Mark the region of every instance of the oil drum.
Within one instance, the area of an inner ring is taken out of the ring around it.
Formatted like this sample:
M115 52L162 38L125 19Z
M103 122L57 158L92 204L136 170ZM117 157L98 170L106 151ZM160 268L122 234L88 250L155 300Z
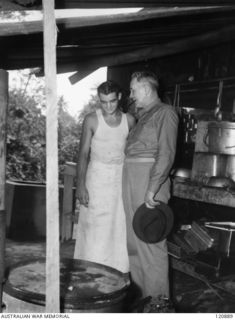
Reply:
M60 300L61 312L70 313L109 313L122 312L124 299L126 295L129 284L129 277L115 269L99 264L83 260L63 258L60 263ZM19 263L10 268L7 276L7 280L4 286L3 301L6 306L5 312L10 313L24 312L29 313L42 313L46 312L45 307L46 279L45 269L46 271L45 259L39 259Z

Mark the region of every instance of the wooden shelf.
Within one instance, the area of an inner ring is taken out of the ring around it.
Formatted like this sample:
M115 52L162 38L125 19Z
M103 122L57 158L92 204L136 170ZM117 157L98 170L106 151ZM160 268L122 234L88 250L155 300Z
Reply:
M230 190L222 188L210 187L205 186L197 184L189 180L184 180L181 178L175 178L173 181L173 196L185 199L210 203L224 206L235 207L235 190Z

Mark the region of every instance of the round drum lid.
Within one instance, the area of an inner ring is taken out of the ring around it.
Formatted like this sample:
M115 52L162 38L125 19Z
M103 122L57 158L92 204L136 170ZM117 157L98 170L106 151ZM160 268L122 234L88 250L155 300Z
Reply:
M99 264L77 259L62 259L60 263L60 290L61 302L69 307L78 308L84 307L88 304L97 304L101 307L105 304L114 301L124 294L129 285L129 277L115 269ZM46 281L46 266L45 259L41 259L24 262L13 266L9 272L7 280L4 289L5 292L12 296L22 300L37 304L45 305Z

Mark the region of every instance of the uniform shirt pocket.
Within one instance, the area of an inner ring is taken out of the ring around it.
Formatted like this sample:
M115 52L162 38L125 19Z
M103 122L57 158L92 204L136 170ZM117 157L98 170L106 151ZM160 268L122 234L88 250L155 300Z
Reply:
M145 145L146 148L156 150L157 146L157 142L156 129L153 125L152 122L148 122L148 123L143 124L142 130L140 131L138 139L141 143Z

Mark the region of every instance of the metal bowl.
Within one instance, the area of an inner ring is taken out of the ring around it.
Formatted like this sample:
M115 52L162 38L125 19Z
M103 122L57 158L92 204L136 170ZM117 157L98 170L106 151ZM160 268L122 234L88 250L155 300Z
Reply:
M224 188L229 188L234 189L235 187L235 182L231 179L227 177L219 177L213 176L211 177L210 177L207 183L207 186L213 187Z
M173 171L173 176L176 177L180 177L186 179L190 179L191 175L191 171L190 169L182 168L176 168L174 172Z

